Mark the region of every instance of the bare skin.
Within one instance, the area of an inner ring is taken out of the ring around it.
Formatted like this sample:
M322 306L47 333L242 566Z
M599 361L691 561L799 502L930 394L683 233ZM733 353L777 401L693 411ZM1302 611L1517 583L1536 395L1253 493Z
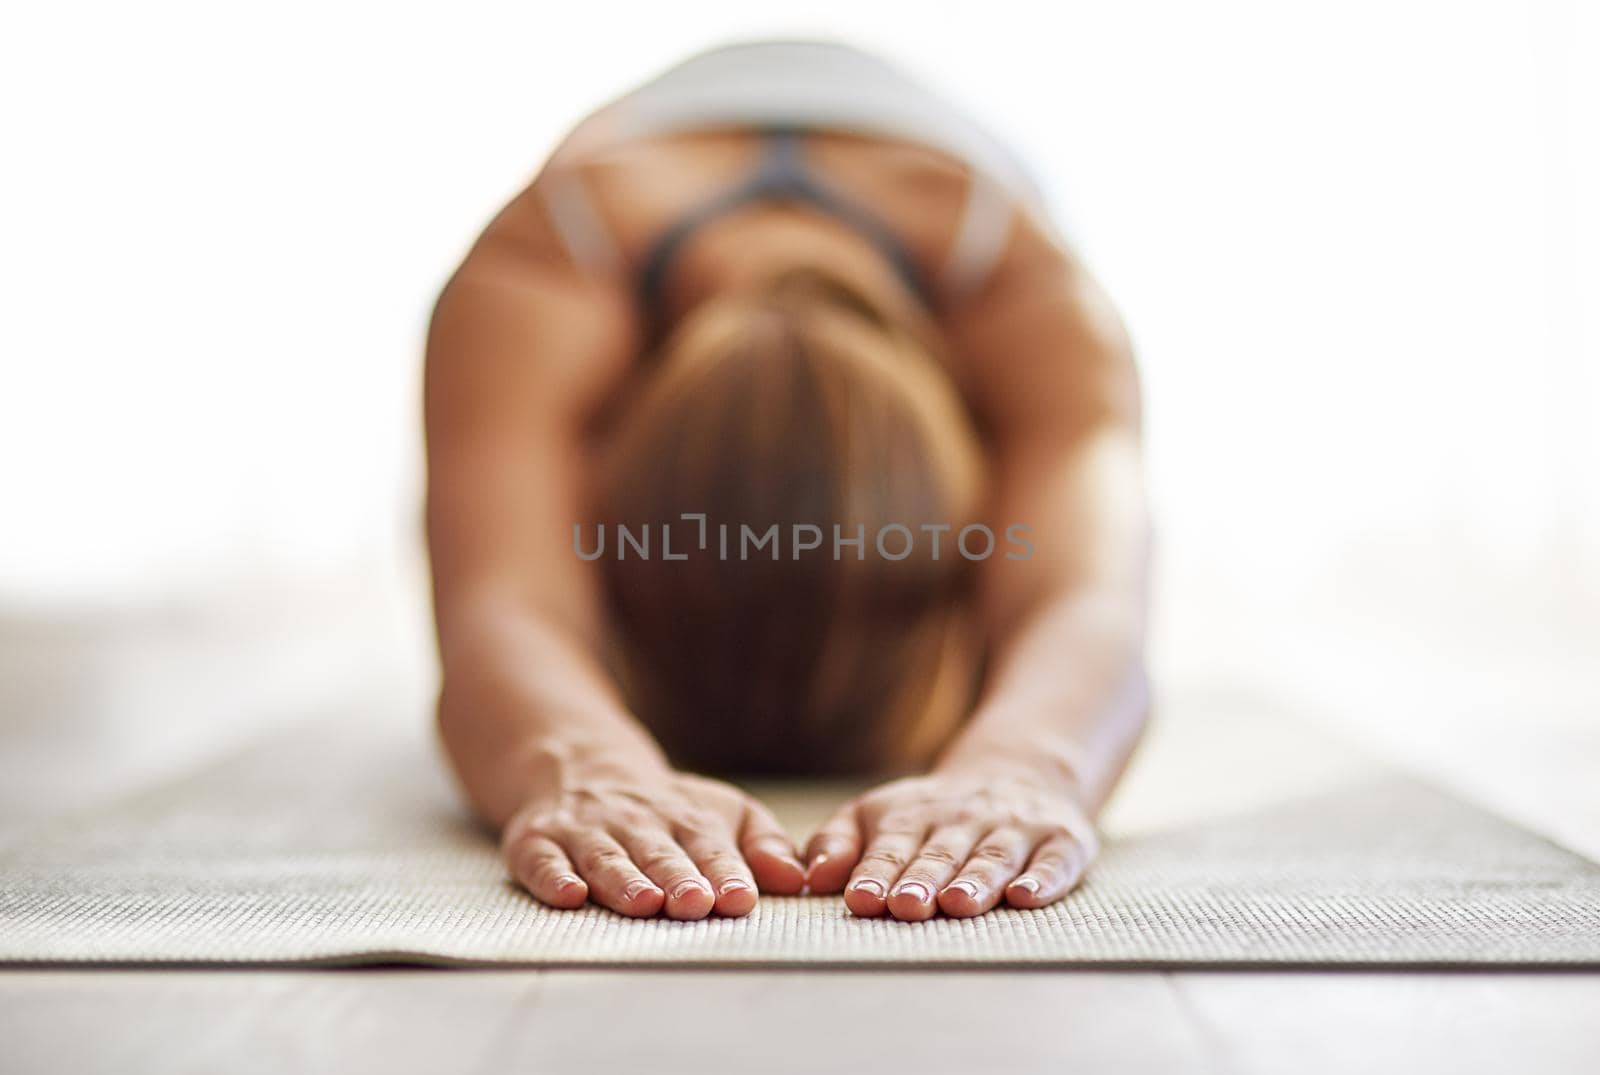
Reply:
M982 561L979 594L992 667L972 716L926 774L885 784L842 806L800 852L762 804L727 783L673 771L602 668L603 625L596 565L571 555L570 530L590 486L597 420L640 372L641 329L626 268L603 276L572 266L531 188L508 205L486 231L440 297L430 329L425 390L429 472L428 527L442 677L439 729L460 780L477 811L500 830L507 868L538 900L559 908L593 901L629 916L747 915L761 893L842 892L853 914L914 919L1048 905L1075 887L1097 852L1093 823L1148 718L1142 668L1147 523L1140 468L1138 378L1121 322L1080 263L1021 212L996 275L978 294L943 311L940 326L954 344L949 372L981 426L994 480L988 520L998 533L1017 520L1033 526L1033 557ZM686 249L668 298L680 308L773 267L820 262L888 295L901 285L871 247L827 217L785 206L755 206L710 224ZM651 142L550 168L581 167L628 260L673 216L740 172L756 150L750 136L718 133ZM952 237L967 178L959 164L918 147L833 135L813 137L808 149L818 170L876 210L932 272Z

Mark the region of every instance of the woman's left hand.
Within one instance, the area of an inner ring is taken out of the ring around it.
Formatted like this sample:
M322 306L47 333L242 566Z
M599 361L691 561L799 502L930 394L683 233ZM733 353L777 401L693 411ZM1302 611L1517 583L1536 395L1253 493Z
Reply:
M897 780L868 791L845 805L813 836L807 848L808 882L812 892L833 893L843 888L848 909L860 917L888 914L908 922L928 919L938 910L957 918L982 914L1004 902L1015 908L1040 908L1059 900L1079 883L1099 849L1093 822L1071 787L1032 774L969 768Z

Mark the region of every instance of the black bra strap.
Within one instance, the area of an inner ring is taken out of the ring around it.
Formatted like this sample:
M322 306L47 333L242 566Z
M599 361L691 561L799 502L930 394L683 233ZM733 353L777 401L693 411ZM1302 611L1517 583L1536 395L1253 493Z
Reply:
M786 200L808 203L836 217L872 243L916 296L932 305L933 293L906 247L874 214L822 183L806 168L802 154L802 131L778 128L765 133L766 148L757 170L744 182L709 199L674 222L654 241L641 263L637 286L642 307L655 325L661 324L667 279L679 250L699 228L727 213L757 201Z

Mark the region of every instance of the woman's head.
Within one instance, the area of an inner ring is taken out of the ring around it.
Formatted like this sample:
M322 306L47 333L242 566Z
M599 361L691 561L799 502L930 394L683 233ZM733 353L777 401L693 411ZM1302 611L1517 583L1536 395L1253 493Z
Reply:
M667 341L636 396L625 403L607 439L599 510L612 539L601 561L616 632L616 669L635 711L682 764L722 770L769 771L866 768L926 753L915 735L937 736L971 691L975 656L964 617L969 564L954 550L954 534L979 508L981 455L964 408L932 349L935 338L909 315L892 312L831 275L796 270L758 287L713 299L690 313ZM649 557L617 547L618 524L637 536L649 530Z

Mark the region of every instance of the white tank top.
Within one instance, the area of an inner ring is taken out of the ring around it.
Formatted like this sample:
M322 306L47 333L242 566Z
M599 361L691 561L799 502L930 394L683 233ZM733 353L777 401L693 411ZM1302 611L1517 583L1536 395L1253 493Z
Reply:
M941 289L957 297L982 285L1003 253L1010 232L1014 209L1021 208L1044 220L1043 198L1022 160L953 104L877 56L843 44L817 41L761 41L718 47L685 60L591 114L557 148L553 160L576 159L639 139L703 130L783 128L854 133L911 142L948 154L972 170L969 191L956 236L938 279ZM556 169L544 191L553 222L577 263L599 270L618 266L618 250L574 171Z

